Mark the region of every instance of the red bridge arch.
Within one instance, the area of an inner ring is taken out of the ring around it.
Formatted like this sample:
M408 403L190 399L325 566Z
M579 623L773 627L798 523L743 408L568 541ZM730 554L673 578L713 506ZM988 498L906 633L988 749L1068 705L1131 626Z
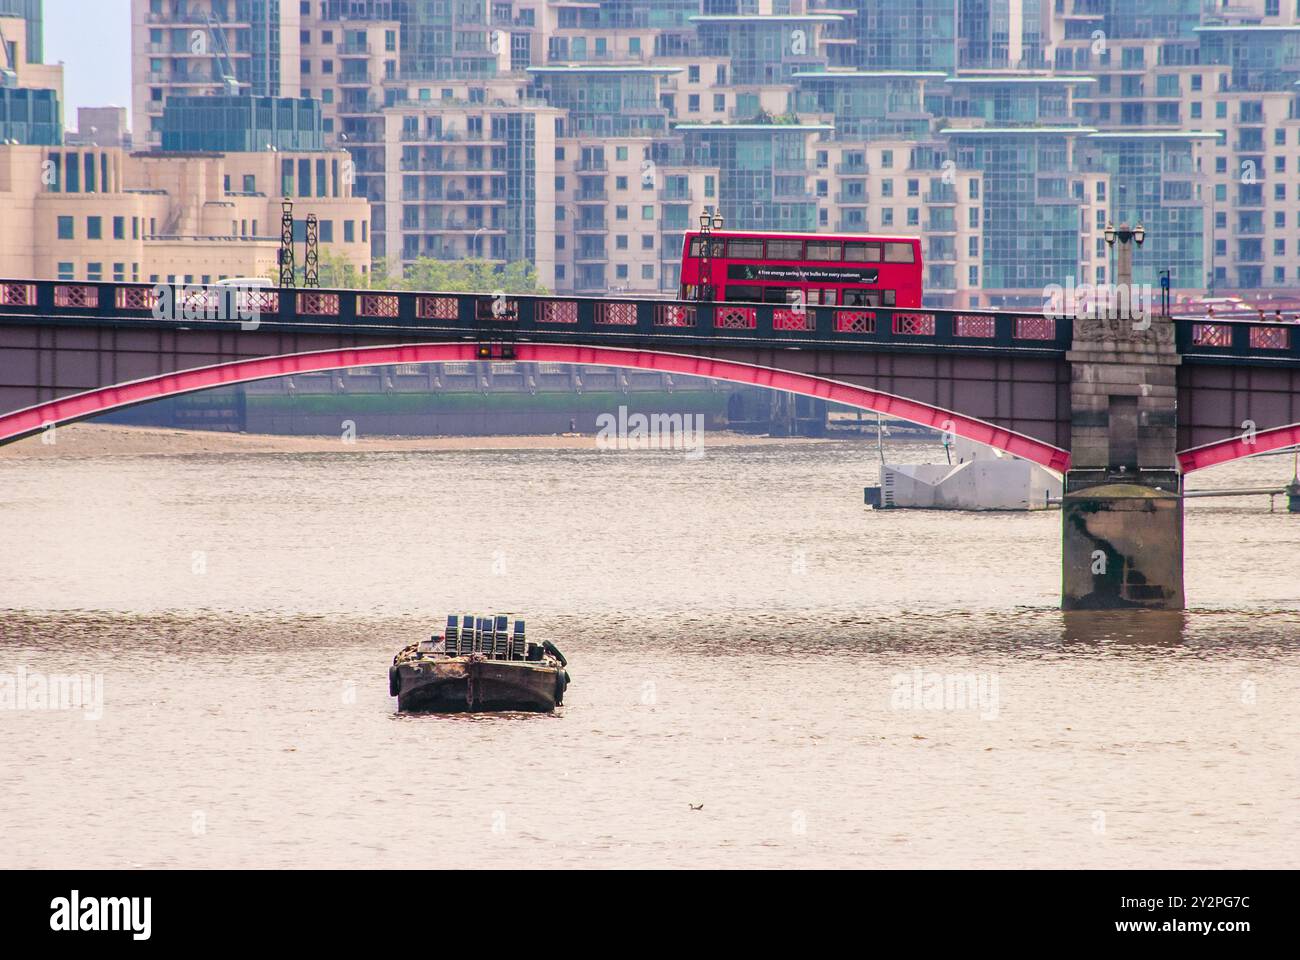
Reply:
M517 343L513 345L515 361L610 366L703 377L785 391L875 411L983 443L1062 473L1069 467L1069 453L1050 444L962 414L890 394L834 380L739 362L653 351L553 344ZM105 412L153 400L217 387L298 374L368 366L479 360L475 342L456 342L365 347L264 357L190 369L75 394L0 416L0 445L36 434L50 426L83 420Z
M1254 455L1300 445L1300 423L1237 436L1187 449L1177 454L1181 471L1185 474L1198 470Z

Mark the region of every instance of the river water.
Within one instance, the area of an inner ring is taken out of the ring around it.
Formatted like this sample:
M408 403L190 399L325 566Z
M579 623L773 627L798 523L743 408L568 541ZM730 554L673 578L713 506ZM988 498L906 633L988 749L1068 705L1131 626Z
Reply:
M1191 502L1188 508L1186 616L1061 615L1058 605L1060 515L864 511L861 486L877 482L874 444L792 443L707 448L699 460L669 451L560 451L138 456L0 461L0 680L83 673L102 682L102 707L54 710L11 701L0 713L0 755L6 786L0 809L0 867L339 866L1300 866L1300 516L1268 512L1267 498ZM532 636L553 638L569 657L573 684L555 716L397 716L385 675L393 653L453 612L525 611ZM1207 471L1192 486L1274 485L1290 478L1290 460L1275 457ZM935 450L900 445L898 459L923 460Z

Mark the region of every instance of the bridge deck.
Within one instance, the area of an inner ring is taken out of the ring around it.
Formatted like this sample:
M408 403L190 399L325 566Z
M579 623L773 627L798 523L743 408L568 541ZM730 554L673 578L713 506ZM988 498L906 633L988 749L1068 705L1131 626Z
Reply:
M1063 357L1073 338L1072 320L1030 311L906 309L703 303L648 299L390 291L173 286L130 283L77 283L43 280L0 280L0 322L38 318L52 325L112 324L123 328L226 329L336 333L342 328L364 335L400 334L403 338L524 339L540 342L582 342L629 346L741 342L770 348L984 353ZM1300 325L1265 321L1175 318L1177 351L1191 361L1300 365Z

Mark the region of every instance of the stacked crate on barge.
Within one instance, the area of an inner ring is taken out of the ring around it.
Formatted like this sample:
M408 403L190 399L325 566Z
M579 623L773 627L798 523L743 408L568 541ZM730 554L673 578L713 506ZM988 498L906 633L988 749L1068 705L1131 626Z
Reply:
M430 645L423 652L443 652L450 657L478 654L494 659L541 661L545 653L544 645L528 644L526 637L525 620L514 619L513 633L509 633L509 618L506 614L485 618L467 614L461 618L449 614L444 635L440 638L436 636L420 646Z

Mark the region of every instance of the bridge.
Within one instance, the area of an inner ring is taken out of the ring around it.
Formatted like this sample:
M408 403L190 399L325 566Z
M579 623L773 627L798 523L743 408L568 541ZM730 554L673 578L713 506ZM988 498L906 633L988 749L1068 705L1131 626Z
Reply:
M470 360L592 364L653 370L769 387L888 414L996 447L1066 475L1063 514L1063 607L1183 607L1181 478L1193 470L1300 443L1300 324L1196 318L1077 319L1040 313L706 303L639 299L272 288L164 287L134 283L82 283L0 279L0 444L115 409L221 385L350 367Z

